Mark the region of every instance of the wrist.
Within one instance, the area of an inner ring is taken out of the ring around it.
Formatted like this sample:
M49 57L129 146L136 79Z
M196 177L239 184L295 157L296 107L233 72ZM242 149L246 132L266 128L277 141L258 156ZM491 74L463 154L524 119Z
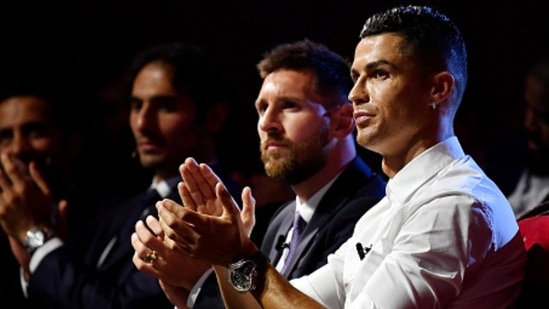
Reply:
M268 257L263 254L260 250L256 250L255 252L248 256L232 263L229 263L228 268L229 283L240 293L251 292L257 289L262 289L264 278L264 274L268 263L270 262Z

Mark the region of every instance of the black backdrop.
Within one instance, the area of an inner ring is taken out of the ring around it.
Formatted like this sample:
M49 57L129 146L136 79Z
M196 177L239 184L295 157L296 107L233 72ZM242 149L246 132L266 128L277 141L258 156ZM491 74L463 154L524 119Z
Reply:
M62 70L81 85L93 85L105 76L123 68L127 61L136 50L153 43L178 39L194 41L212 50L226 63L233 82L240 120L231 125L240 138L226 141L234 146L230 149L237 161L246 162L248 156L256 156L255 112L252 103L260 84L254 67L263 52L276 44L306 37L323 42L346 57L351 58L363 22L371 13L397 4L409 2L374 0L367 1L255 0L226 1L202 0L111 0L37 1L3 1L0 5L0 53L1 81L9 79L11 72L33 69ZM502 177L498 164L514 156L515 147L506 147L510 136L515 134L520 124L519 111L522 75L533 56L549 42L549 9L547 1L532 0L514 1L411 1L411 3L431 5L450 16L461 29L468 45L470 66L470 80L456 128L466 148L493 171L495 178Z

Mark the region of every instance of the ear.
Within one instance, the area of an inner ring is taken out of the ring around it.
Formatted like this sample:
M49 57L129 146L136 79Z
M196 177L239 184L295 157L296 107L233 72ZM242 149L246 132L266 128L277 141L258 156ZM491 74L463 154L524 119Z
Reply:
M355 128L355 123L353 117L353 106L347 103L338 107L334 114L333 119L334 126L335 132L341 136L346 136L353 132Z
M437 74L433 77L433 85L431 91L431 102L438 104L445 101L450 97L455 86L455 80L452 74L446 71L444 71Z
M228 110L228 106L226 102L218 102L210 108L205 116L204 126L205 130L211 133L215 134L219 132L225 123L227 116Z

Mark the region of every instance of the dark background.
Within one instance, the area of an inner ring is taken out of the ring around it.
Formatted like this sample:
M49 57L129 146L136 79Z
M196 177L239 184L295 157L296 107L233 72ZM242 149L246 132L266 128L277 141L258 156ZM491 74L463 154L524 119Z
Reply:
M351 60L361 26L370 14L397 4L428 4L448 15L460 28L468 46L470 80L456 126L457 133L465 147L487 170L497 180L505 181L511 169L508 163L521 155L520 143L514 143L520 130L520 109L523 73L532 59L549 41L549 3L543 0L507 1L364 1L256 0L228 1L198 0L191 1L171 0L146 1L142 0L82 0L77 1L3 1L0 5L0 77L2 82L15 72L32 74L38 70L55 70L69 77L66 88L85 90L75 97L74 104L82 104L81 109L92 111L94 107L86 97L107 78L121 72L136 51L151 44L179 39L193 41L209 49L225 62L233 86L239 119L229 126L234 138L228 138L226 152L236 166L245 165L251 159L257 159L256 115L252 104L261 83L254 67L263 52L277 44L307 37L324 43ZM212 77L212 91L215 91L215 77Z

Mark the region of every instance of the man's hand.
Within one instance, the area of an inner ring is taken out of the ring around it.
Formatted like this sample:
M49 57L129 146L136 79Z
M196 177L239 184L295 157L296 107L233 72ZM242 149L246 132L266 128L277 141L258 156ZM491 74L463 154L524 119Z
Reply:
M132 260L137 269L153 276L172 286L182 287L190 291L204 272L211 268L211 264L203 262L199 260L192 259L178 250L173 250L167 247L163 241L163 232L157 219L151 215L146 218L146 224L142 221L138 221L135 226L135 232L131 237L131 242L135 252ZM156 251L156 258L151 262L145 262L144 257L152 251Z
M32 162L27 167L17 160L4 153L0 157L0 162L2 166L0 170L0 223L5 232L20 243L23 243L26 235L26 231L34 227L44 227L53 229L51 221L53 198L49 188L41 174L38 170L36 164Z
M255 221L254 213L255 201L248 187L244 188L241 196L244 203L242 213L224 185L208 166L204 164L199 165L190 157L180 168L183 181L178 188L185 207L181 207L171 200L167 199L157 203L161 227L165 234L165 242L172 249L181 251L190 256L217 265L225 266L236 259L258 251L249 237Z

